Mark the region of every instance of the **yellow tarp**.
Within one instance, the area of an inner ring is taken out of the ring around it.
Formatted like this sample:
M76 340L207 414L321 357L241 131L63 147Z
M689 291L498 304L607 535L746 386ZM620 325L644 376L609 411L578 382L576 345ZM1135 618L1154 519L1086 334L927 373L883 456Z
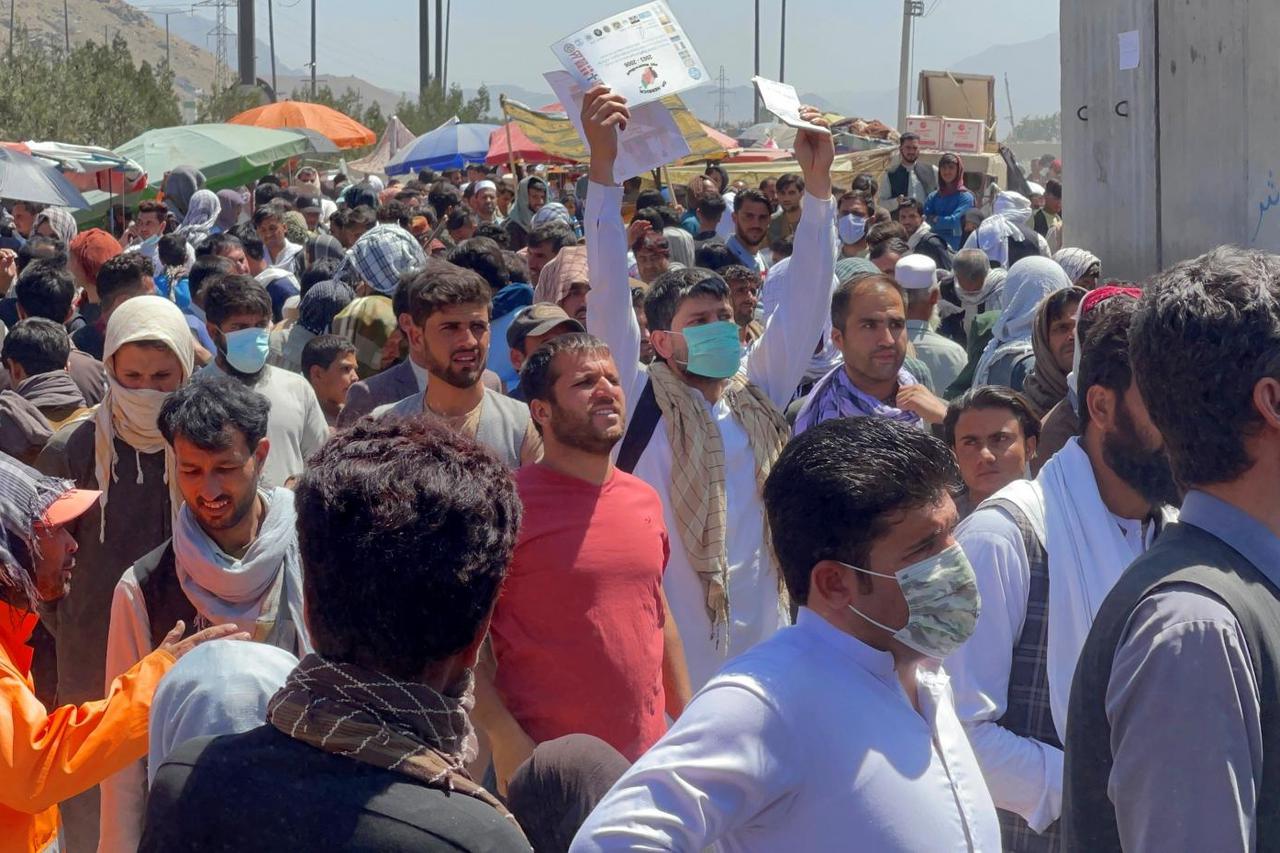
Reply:
M551 154L584 163L589 159L585 144L566 115L539 111L503 96L499 101L507 118L519 124L531 142ZM690 157L712 158L722 155L725 149L705 133L700 122L679 97L673 95L661 100L671 113L677 127L691 148Z

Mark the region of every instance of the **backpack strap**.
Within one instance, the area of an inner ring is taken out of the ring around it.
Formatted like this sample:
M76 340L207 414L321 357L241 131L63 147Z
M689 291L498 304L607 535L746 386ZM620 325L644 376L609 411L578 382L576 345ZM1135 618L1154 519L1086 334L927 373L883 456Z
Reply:
M616 467L628 474L632 474L649 442L662 414L651 381L646 383L621 443L616 463Z

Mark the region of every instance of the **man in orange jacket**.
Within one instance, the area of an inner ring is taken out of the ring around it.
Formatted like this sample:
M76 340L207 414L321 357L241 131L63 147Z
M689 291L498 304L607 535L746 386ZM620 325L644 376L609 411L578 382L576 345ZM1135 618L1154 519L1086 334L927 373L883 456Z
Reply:
M229 625L207 629L183 640L184 625L179 622L162 645L113 682L105 700L47 711L35 696L30 670L32 650L26 643L37 622L36 603L57 600L68 592L78 546L65 526L95 505L100 492L73 488L72 482L43 475L0 453L0 853L41 853L62 850L57 803L84 791L143 756L147 752L148 720L152 696L160 679L180 657L202 642L221 637L248 638Z

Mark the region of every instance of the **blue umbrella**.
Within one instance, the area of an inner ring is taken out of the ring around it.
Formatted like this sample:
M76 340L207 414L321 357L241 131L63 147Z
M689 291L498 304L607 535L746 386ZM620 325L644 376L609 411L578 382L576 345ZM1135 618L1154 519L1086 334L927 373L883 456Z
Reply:
M29 155L5 146L0 146L0 198L80 209L88 207L88 203L77 189L53 166Z
M455 117L438 128L418 137L398 152L383 169L387 175L397 175L429 168L436 170L461 168L470 162L483 162L489 150L489 134L497 129L498 125L462 123Z

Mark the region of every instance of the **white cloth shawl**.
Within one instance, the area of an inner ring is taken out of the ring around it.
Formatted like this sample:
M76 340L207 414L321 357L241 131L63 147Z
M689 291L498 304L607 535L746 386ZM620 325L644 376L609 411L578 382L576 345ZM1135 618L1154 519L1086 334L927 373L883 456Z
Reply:
M1098 609L1124 571L1142 552L1124 538L1114 517L1102 501L1090 462L1077 437L1072 439L1047 463L1034 481L1016 481L988 500L1011 502L1022 511L1047 553L1049 578L1047 670L1051 712L1058 737L1065 742L1069 697L1076 664ZM1176 509L1164 508L1164 524L1177 521Z

